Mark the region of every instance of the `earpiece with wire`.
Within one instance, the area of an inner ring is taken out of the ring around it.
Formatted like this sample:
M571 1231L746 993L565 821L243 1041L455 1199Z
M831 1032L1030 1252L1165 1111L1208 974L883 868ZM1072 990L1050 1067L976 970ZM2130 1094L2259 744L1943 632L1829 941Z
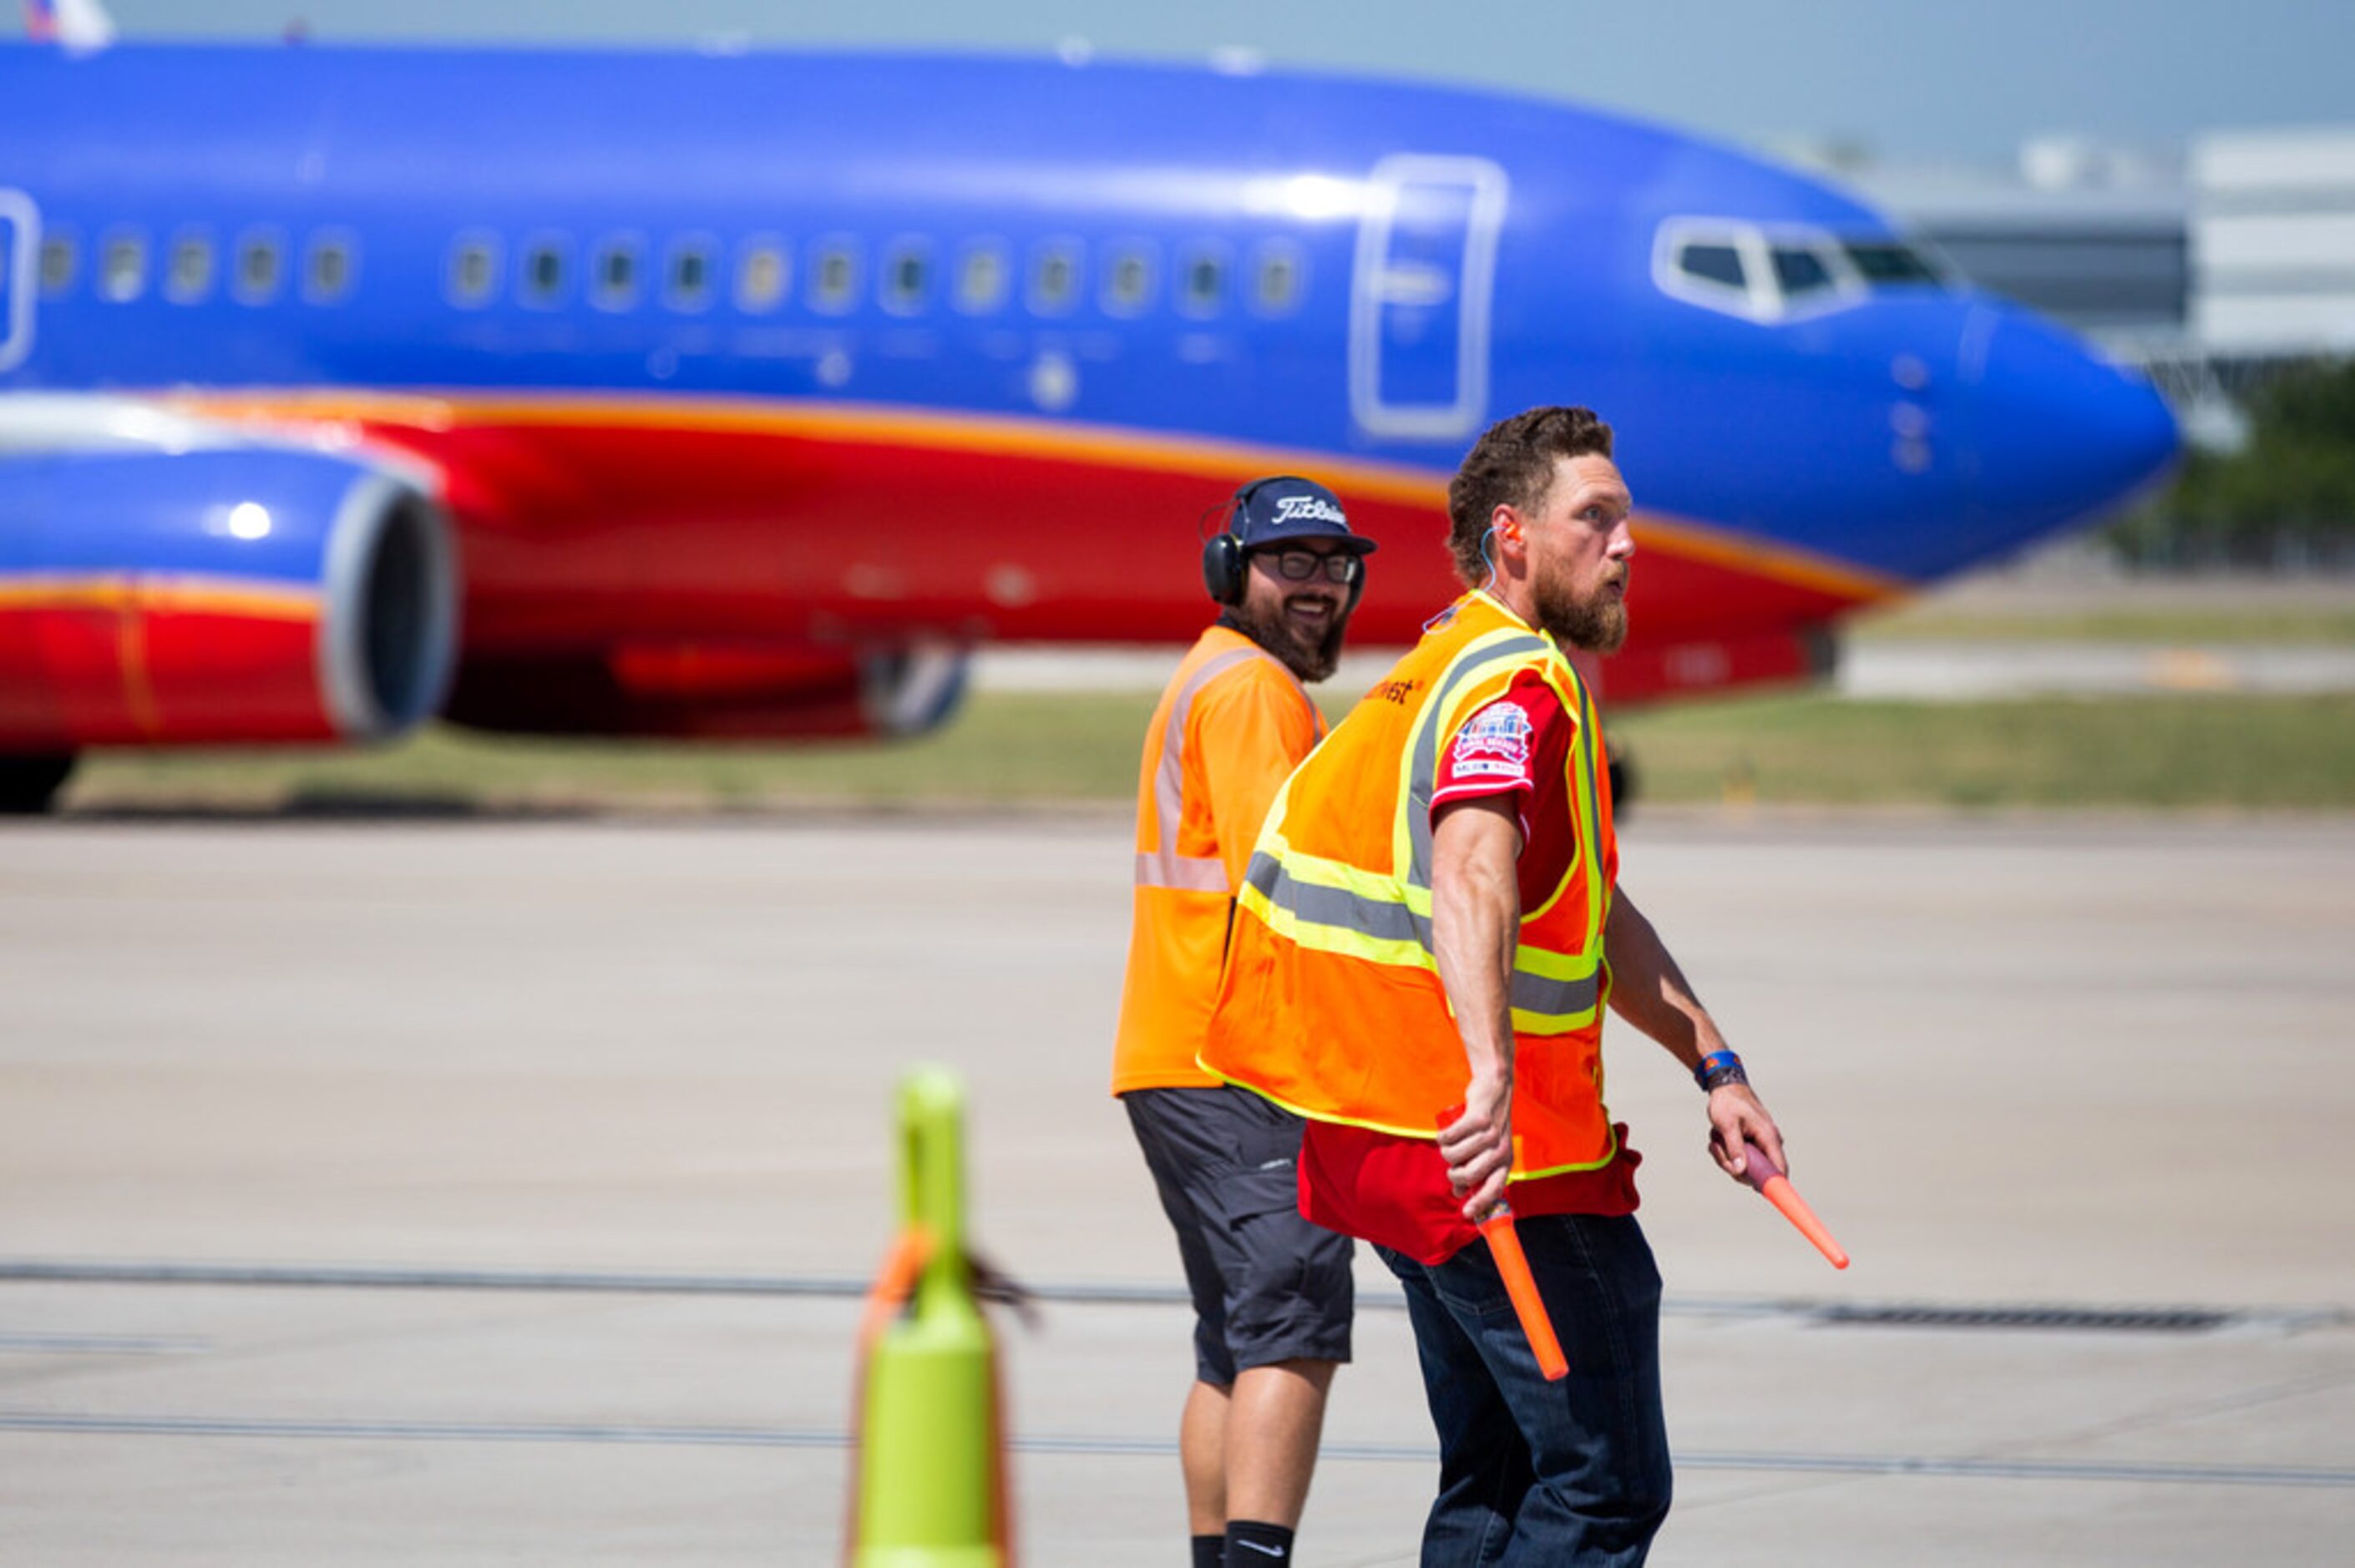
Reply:
M1481 558L1487 568L1487 576L1473 592L1485 592L1495 585L1497 570L1493 551L1496 530L1493 523L1481 537ZM1423 623L1422 630L1426 633L1447 622L1455 615L1455 606L1451 603Z

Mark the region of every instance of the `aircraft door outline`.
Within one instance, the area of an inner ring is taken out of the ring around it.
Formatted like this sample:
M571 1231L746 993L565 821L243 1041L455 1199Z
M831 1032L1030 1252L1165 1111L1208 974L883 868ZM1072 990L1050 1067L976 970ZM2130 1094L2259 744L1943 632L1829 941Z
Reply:
M1369 178L1352 279L1348 367L1351 417L1359 431L1380 437L1444 440L1475 434L1482 423L1487 402L1491 312L1497 249L1510 188L1506 173L1489 159L1400 154L1379 161Z
M34 313L39 288L37 268L39 242L39 217L37 207L25 192L0 188L0 374L15 369L29 356L34 333Z

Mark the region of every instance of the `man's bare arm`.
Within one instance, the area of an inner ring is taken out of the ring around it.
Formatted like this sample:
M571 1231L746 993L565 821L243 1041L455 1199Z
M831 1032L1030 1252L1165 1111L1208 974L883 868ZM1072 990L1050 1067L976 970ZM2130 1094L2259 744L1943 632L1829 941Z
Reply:
M1434 824L1433 842L1433 943L1439 976L1453 1006L1471 1072L1464 1116L1440 1132L1439 1147L1467 1218L1477 1221L1503 1199L1511 1157L1510 1104L1514 1052L1509 989L1520 916L1516 866L1521 840L1513 801L1506 797L1474 799L1448 808Z
M1605 956L1612 973L1611 1005L1623 1018L1661 1044L1689 1073L1706 1054L1729 1049L1716 1025L1651 924L1623 891L1616 892L1605 925ZM1731 1084L1710 1091L1708 1102L1711 1154L1729 1174L1740 1177L1745 1159L1743 1140L1755 1141L1781 1168L1788 1169L1776 1125L1747 1084Z

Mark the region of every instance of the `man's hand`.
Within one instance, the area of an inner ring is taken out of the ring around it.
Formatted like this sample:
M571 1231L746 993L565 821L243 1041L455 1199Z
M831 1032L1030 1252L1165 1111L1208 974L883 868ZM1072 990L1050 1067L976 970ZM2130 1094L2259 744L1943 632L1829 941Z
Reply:
M1707 1112L1710 1127L1709 1144L1710 1154L1728 1174L1741 1181L1748 1160L1744 1141L1754 1142L1785 1172L1789 1170L1776 1125L1747 1084L1727 1084L1708 1094Z
M1476 1078L1467 1089L1465 1113L1440 1130L1438 1144L1456 1195L1466 1199L1463 1213L1476 1224L1502 1202L1512 1157L1509 1079Z

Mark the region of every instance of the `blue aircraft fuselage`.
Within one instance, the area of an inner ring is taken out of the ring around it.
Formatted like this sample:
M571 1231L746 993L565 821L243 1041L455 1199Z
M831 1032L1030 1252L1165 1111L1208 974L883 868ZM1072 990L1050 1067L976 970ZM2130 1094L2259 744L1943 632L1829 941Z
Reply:
M2169 463L2174 426L2151 389L2035 316L1945 277L1868 207L1813 178L1678 132L1578 108L1494 93L1323 76L969 58L120 48L79 59L41 48L0 50L0 463L44 440L7 431L102 425L118 464L126 407L257 444L405 473L449 520L464 604L453 652L464 694L470 663L654 641L809 647L994 636L1178 638L1201 619L1189 562L1200 513L1253 471L1286 466L1327 479L1384 546L1360 633L1402 641L1449 589L1440 517L1446 475L1489 421L1538 403L1584 402L1613 421L1641 514L1636 627L1621 692L1740 683L1740 639L1801 637L1842 610L1958 570L2112 508ZM0 573L131 570L149 546L13 547L0 514ZM166 469L91 482L170 492Z

